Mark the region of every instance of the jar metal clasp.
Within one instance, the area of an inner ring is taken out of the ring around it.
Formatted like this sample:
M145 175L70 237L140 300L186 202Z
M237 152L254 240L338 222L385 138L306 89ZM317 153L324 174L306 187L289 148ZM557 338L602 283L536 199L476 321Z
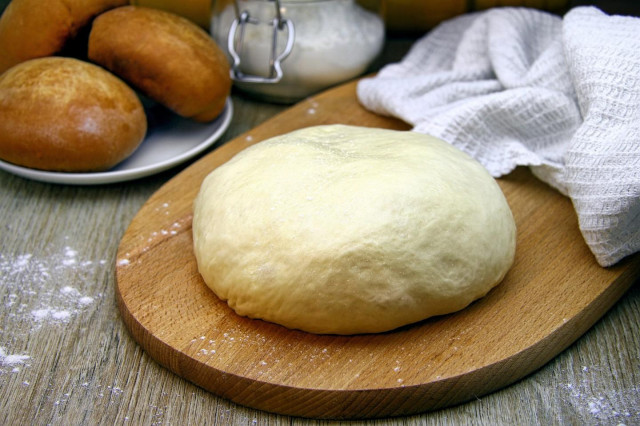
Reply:
M240 82L255 83L277 83L282 79L283 73L281 63L291 52L293 48L295 37L295 29L292 21L283 17L282 14L279 0L268 0L274 3L276 11L275 17L269 23L273 28L271 40L271 50L269 58L269 76L253 75L244 73L241 68L241 58L243 46L245 30L247 25L257 25L261 23L256 19L252 18L247 10L240 11L237 0L234 1L236 18L232 23L229 32L227 43L227 48L233 60L231 67L231 75L232 79ZM286 29L288 34L285 47L280 54L277 50L279 34Z

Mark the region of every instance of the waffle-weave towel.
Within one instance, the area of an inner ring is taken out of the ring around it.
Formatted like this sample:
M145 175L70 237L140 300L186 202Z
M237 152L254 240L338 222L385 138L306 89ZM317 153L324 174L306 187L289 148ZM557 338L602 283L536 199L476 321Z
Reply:
M400 62L388 65L374 77L362 80L358 86L358 99L367 108L377 113L401 118L413 126L413 130L442 138L476 158L496 177L507 174L518 166L529 166L535 175L569 197L575 207L582 235L601 266L610 266L640 249L640 18L608 15L593 7L576 7L562 17L529 8L499 8L461 16L443 23L420 39Z

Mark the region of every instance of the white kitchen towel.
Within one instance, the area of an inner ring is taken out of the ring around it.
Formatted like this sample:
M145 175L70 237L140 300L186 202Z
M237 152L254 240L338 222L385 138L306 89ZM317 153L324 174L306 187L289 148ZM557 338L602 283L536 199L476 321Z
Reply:
M524 8L498 8L457 17L441 24L418 41L400 62L386 66L376 76L362 80L358 86L358 99L365 107L379 114L395 116L409 123L415 131L440 137L476 158L495 178L507 174L517 166L529 166L535 175L569 197L573 202L584 238L600 265L609 266L640 250L640 18L607 15L592 6L571 9L563 18L541 11Z

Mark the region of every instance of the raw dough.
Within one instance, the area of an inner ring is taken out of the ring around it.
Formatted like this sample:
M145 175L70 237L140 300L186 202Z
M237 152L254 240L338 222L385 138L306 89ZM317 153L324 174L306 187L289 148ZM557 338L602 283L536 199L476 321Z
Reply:
M338 125L310 127L264 141L244 150L205 178L194 204L193 235L198 268L206 284L238 314L314 333L347 334L383 332L430 317L460 310L484 295L502 280L513 262L515 250L515 225L512 213L497 183L475 160L443 141L417 133Z

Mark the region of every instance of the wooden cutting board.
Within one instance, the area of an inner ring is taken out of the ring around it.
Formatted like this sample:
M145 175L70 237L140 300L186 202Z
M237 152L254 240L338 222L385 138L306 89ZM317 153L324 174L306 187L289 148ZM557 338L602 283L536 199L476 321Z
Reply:
M581 236L571 201L534 178L527 169L519 169L498 181L512 208L518 228L517 253L514 265L502 283L483 298L462 311L381 334L348 336L315 335L236 315L207 288L199 276L192 248L192 202L205 175L242 149L263 139L310 125L340 123L407 130L408 126L397 120L376 116L363 109L357 102L353 82L304 101L202 158L160 188L143 206L121 240L116 268L118 305L130 334L152 358L178 375L218 395L244 405L276 413L317 418L362 418L404 415L444 407L484 395L512 383L541 367L582 335L623 295L640 273L640 257L636 255L609 269L599 267Z

